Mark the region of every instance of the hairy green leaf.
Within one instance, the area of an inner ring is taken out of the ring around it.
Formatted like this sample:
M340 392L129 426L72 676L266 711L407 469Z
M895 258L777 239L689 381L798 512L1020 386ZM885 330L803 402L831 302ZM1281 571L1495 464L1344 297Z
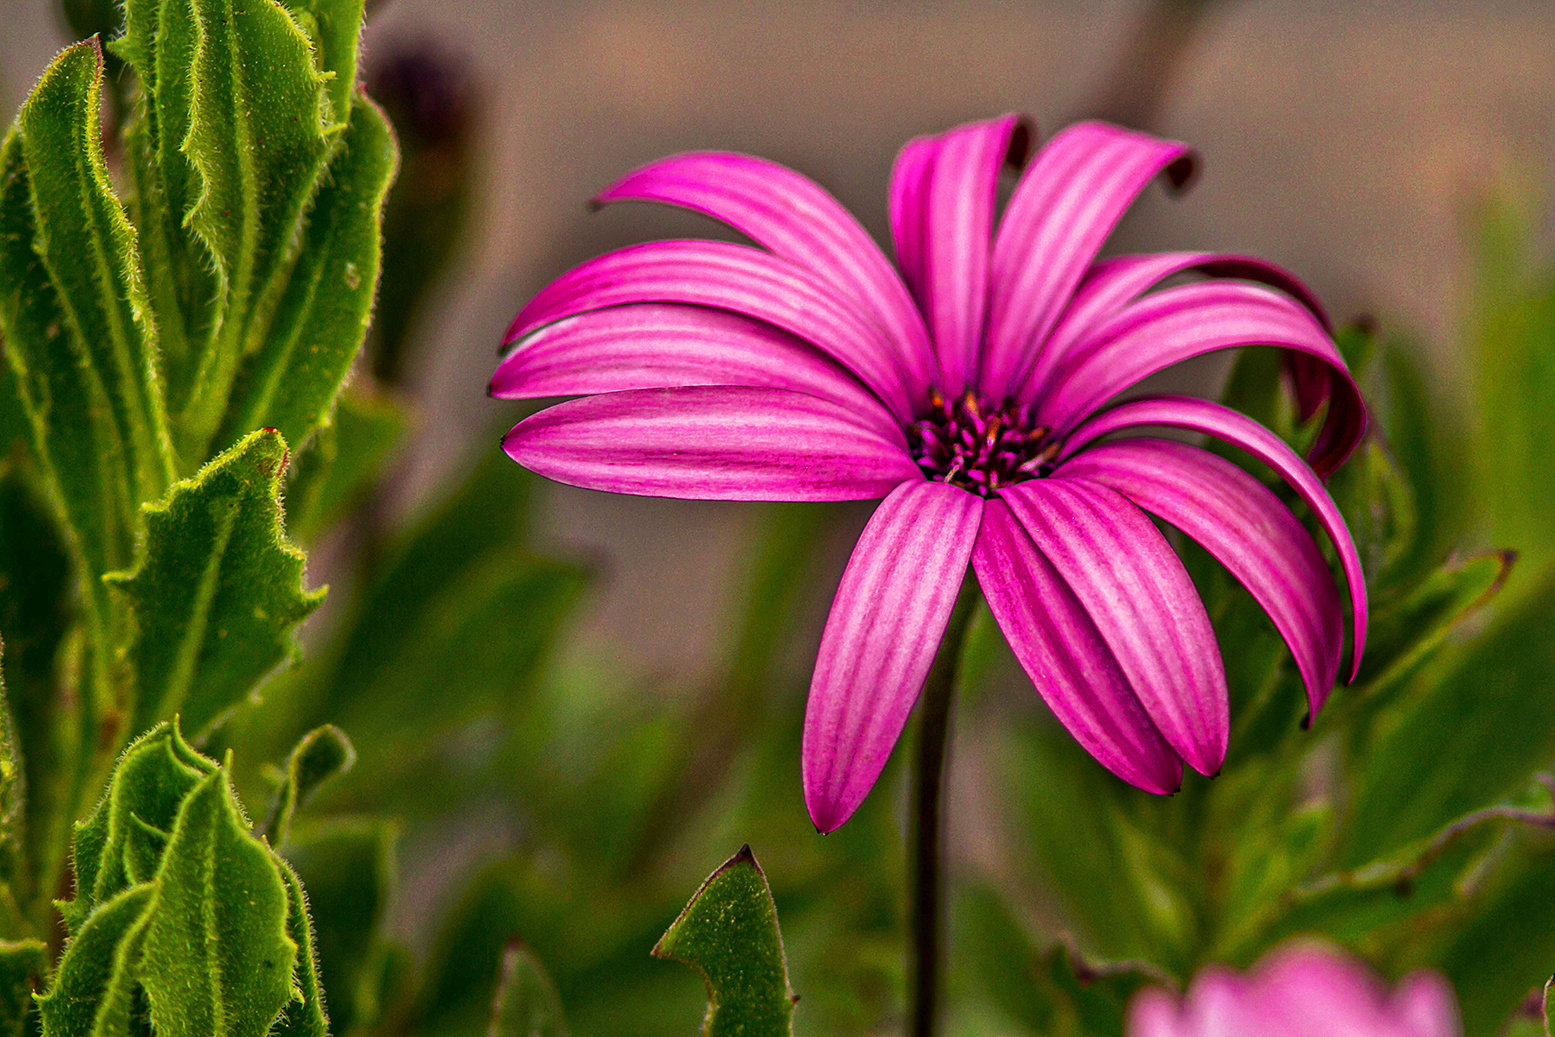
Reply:
M149 1002L152 1025L159 1037L263 1037L294 995L293 972L299 946L289 933L287 887L269 850L252 835L232 794L224 769L206 775L184 800L158 871L144 941L144 954L156 967L143 970L140 978Z
M0 918L15 912L18 886L24 890L28 884L24 823L26 795L25 768L18 741L3 677L3 667L0 667ZM3 662L3 643L0 643L0 662Z
M293 628L319 605L325 592L303 590L303 553L285 541L280 522L279 481L288 454L284 440L272 429L253 433L206 466L195 478L176 484L162 503L146 507L146 542L135 570L108 577L129 599L139 629L133 651L138 685L134 718L136 730L179 712L193 731L207 731L279 663L296 655Z
M0 1037L23 1037L26 1032L26 1017L32 1008L34 990L47 973L49 964L48 947L37 939L12 940L0 939Z
M355 764L356 752L343 731L331 725L324 725L311 731L300 740L290 755L283 779L263 832L272 845L281 846L287 842L294 814L318 786L333 777L349 770Z
M65 950L49 992L38 999L43 1037L129 1037L133 995L133 977L143 952L144 933L155 888L149 882L121 890L90 913Z
M181 146L195 169L199 190L186 219L211 253L223 309L213 338L199 344L190 391L184 408L175 415L183 453L188 457L201 457L223 414L234 377L244 356L263 347L292 260L304 213L327 161L335 133L329 129L324 75L315 67L312 43L287 8L278 3L239 3L235 0L193 0L195 46L189 93L190 127Z
M522 943L510 943L503 953L487 1037L567 1037L560 1001L554 986L537 957Z
M287 932L297 947L297 963L293 999L270 1032L270 1037L328 1037L330 1029L319 973L318 960L307 900L300 880L287 860L276 858L286 887L287 903Z
M396 151L388 122L376 106L363 94L351 111L350 122L330 164L326 180L312 206L303 235L302 248L265 337L245 360L217 443L225 444L258 427L276 427L288 442L298 446L326 418L353 360L365 337L378 279L382 206L396 166Z
M702 1030L703 1037L779 1037L790 1033L796 998L789 987L786 961L775 908L765 877L747 845L709 877L652 951L655 956L681 962L700 972L706 982L709 1004Z
M116 766L108 791L89 817L76 825L74 845L76 896L59 908L72 933L78 934L94 909L132 885L150 882L155 875L184 798L203 780L216 771L216 765L187 746L174 723L156 727L128 747Z
M325 77L329 106L328 122L333 125L345 125L352 110L357 86L357 66L360 34L364 13L364 0L287 0L287 7L312 40L321 69Z

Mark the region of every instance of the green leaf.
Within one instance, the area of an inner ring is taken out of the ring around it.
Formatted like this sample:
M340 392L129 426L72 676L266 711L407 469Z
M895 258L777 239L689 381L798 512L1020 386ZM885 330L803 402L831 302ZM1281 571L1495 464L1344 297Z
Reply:
M329 121L333 126L346 123L353 108L352 101L357 88L357 68L360 32L364 14L364 0L288 0L287 7L312 40L326 83L329 106Z
M315 66L312 44L286 7L278 3L239 3L235 0L193 0L196 40L189 95L190 126L182 147L195 169L199 189L186 220L212 254L223 310L213 338L199 344L189 398L175 417L183 454L191 458L202 456L223 414L240 361L266 345L270 320L284 288L306 208L326 164L335 133L327 128L329 116L324 77Z
M330 421L316 430L292 461L292 476L286 488L288 531L301 543L308 543L350 513L366 498L390 456L401 443L409 421L408 404L391 393L364 391L360 377L340 395Z
M3 668L0 668L0 910L14 907L15 892L19 886L25 890L28 882L26 849L24 843L26 790L24 761L21 755L3 676ZM3 661L3 643L0 643L0 661Z
M297 947L296 987L293 1001L270 1032L270 1037L329 1037L330 1025L324 1003L312 926L308 911L308 902L297 874L285 859L277 858L286 888L287 904L287 932ZM301 1005L294 1003L300 997Z
M397 824L380 818L338 818L296 827L283 852L307 890L313 921L319 974L325 988L331 992L331 1006L336 1032L347 1032L373 1025L380 1010L380 981L386 947L383 928L394 885L394 849L397 838Z
M287 842L294 814L320 784L351 769L356 759L355 750L343 731L331 725L324 725L311 731L300 740L289 757L284 778L262 832L273 846L281 846Z
M706 982L709 1005L702 1029L703 1037L779 1037L790 1033L795 998L789 986L786 961L775 908L765 877L747 845L710 875L652 951L655 956L684 963L699 972Z
M37 939L12 940L0 939L0 1037L23 1037L26 1032L25 1020L34 1003L33 994L38 984L48 974L49 956L47 945Z
M59 907L72 934L78 934L94 909L132 885L148 882L154 877L183 800L203 779L215 772L217 766L188 747L175 724L164 724L148 732L126 749L114 771L108 791L89 817L76 825L73 856L77 891L73 900Z
M563 1017L559 997L553 984L533 952L520 943L509 943L503 954L487 1037L567 1037L568 1032Z
M49 991L38 999L43 1037L131 1037L130 1018L133 1000L133 976L139 966L154 888L150 882L124 889L92 911L66 948Z
M379 270L382 207L398 161L390 125L376 106L362 94L353 110L343 139L330 164L326 180L310 210L301 251L263 342L244 361L218 443L228 443L257 427L275 427L289 443L300 444L326 418L354 358L366 336Z
M280 663L297 655L292 630L322 602L324 590L306 591L302 585L304 555L284 539L280 521L279 480L288 455L285 443L273 429L252 434L206 466L195 478L176 484L162 503L146 507L147 538L135 570L108 577L127 597L139 628L133 651L138 683L134 723L137 730L178 712L197 733L210 729Z
M143 951L155 967L143 970L140 978L148 998L153 1029L161 1037L263 1037L294 995L293 972L299 945L289 934L287 887L269 850L251 834L230 789L225 769L206 775L184 800L157 875Z

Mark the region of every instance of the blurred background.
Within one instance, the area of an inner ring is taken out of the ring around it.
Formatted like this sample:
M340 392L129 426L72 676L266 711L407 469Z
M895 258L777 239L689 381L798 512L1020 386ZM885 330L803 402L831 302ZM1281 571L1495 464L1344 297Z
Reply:
M424 414L403 457L396 508L407 509L475 452L496 450L493 429L522 415L517 405L490 401L483 394L506 323L532 292L573 264L622 243L667 235L718 233L698 217L627 206L589 214L586 199L626 170L677 149L745 150L787 163L820 181L884 241L885 185L896 150L910 136L1014 109L1032 115L1042 132L1098 113L1194 144L1203 158L1199 183L1180 199L1149 190L1110 244L1110 250L1208 249L1259 254L1305 277L1339 320L1369 312L1412 334L1444 390L1462 382L1453 336L1464 315L1469 213L1492 186L1548 207L1555 146L1555 5L1546 0L1101 0L1097 2L834 2L827 0L625 2L382 0L365 34L366 75L436 78L426 89L468 112L425 118L466 120L472 178L461 249L413 320L402 377ZM650 669L704 677L711 666L730 568L754 514L738 505L645 501L547 485L537 510L541 541L595 558L609 568L576 645ZM68 35L56 5L42 0L0 0L0 102L10 111ZM407 53L441 70L406 71Z
M1198 249L1258 254L1307 279L1340 324L1366 313L1419 364L1432 405L1418 420L1472 426L1476 359L1466 353L1485 282L1483 205L1496 198L1538 255L1555 242L1555 4L1547 0L1100 0L1094 3L739 0L632 2L378 0L365 33L363 78L395 119L405 158L386 227L389 246L374 335L360 380L414 401L385 482L351 520L306 531L311 505L288 499L294 535L310 541L309 582L334 587L308 634L310 662L270 688L276 707L234 726L277 759L310 724L337 719L365 750L358 781L329 802L336 810L401 814L399 892L372 905L369 921L431 963L417 1012L431 1033L448 1004L482 1014L503 926L534 944L553 971L580 1033L649 1032L634 995L656 1005L669 970L644 952L703 874L748 838L771 871L805 1010L843 1032L881 1026L899 979L900 790L892 771L859 819L823 842L808 828L798 787L797 724L825 608L869 506L785 509L611 496L530 480L498 455L498 436L528 410L484 395L506 324L532 293L576 262L635 240L725 232L693 215L628 205L590 214L587 199L628 169L679 149L733 149L775 158L819 180L884 241L886 185L894 155L908 137L1014 109L1033 116L1041 133L1096 115L1192 143L1202 159L1197 185L1178 198L1152 186L1112 238L1108 252ZM949 843L965 871L1020 889L1015 915L1053 929L1020 859L1000 843L997 721L975 715L953 762ZM0 104L9 112L71 33L53 0L0 0ZM384 965L352 963L359 1021L387 1018L399 959L384 950ZM661 1032L688 1032L700 1014L699 981L676 973ZM1041 709L1007 658L991 682L1030 713ZM339 450L384 412L344 403ZM1227 369L1219 359L1179 375L1212 391ZM414 619L434 633L418 651L398 641ZM468 608L436 581L469 583ZM1462 544L1484 547L1491 535L1470 523ZM423 555L445 572L416 574L412 558ZM300 863L316 903L330 894ZM406 750L418 722L432 747ZM95 0L64 3L89 22ZM451 504L426 514L475 468ZM1485 1017L1505 1018L1505 1001L1491 999Z

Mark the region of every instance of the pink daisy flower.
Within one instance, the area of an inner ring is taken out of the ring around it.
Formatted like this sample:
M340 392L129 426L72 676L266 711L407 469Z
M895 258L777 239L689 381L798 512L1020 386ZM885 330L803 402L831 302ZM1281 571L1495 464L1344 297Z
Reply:
M1304 500L1337 550L1350 589L1354 658L1360 659L1367 613L1359 556L1320 478L1346 458L1365 430L1365 409L1312 293L1288 273L1249 257L1187 252L1095 258L1118 219L1154 176L1185 180L1193 162L1187 146L1099 123L1074 124L1053 138L1028 163L995 229L999 169L1022 163L1030 135L1021 119L1009 115L908 142L894 168L888 197L895 266L831 194L797 172L755 157L723 153L680 154L638 169L601 193L597 201L647 200L690 208L728 223L756 245L677 239L623 248L583 264L542 289L515 317L489 391L506 398L577 396L520 421L503 441L517 463L562 483L615 492L682 498L809 501L884 498L854 547L823 633L807 708L802 755L806 801L817 828L830 832L850 817L876 781L921 691L968 566L1020 662L1059 721L1110 771L1140 788L1164 794L1180 786L1183 763L1211 776L1222 766L1229 728L1225 675L1209 618L1181 562L1150 518L1153 514L1201 543L1247 586L1290 646L1315 714L1337 678L1343 631L1339 590L1312 536L1270 490L1236 466L1200 448L1142 433L1163 426L1219 437L1266 463ZM1116 401L1139 380L1191 356L1256 344L1288 350L1301 412L1327 411L1308 461L1249 418L1210 401L1171 395ZM1161 289L1160 282L1192 270L1208 278Z
M1180 998L1160 988L1144 991L1129 1005L1126 1037L1424 1037L1461 1037L1462 1027L1453 990L1440 975L1423 971L1410 974L1391 991L1366 963L1322 942L1295 942L1273 950L1245 975L1221 966L1208 966L1195 976L1185 997Z

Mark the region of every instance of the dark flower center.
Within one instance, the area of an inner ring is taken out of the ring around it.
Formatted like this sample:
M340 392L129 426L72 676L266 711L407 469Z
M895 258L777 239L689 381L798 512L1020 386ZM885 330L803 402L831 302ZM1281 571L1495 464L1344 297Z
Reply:
M951 483L987 498L1004 486L1047 475L1052 469L1061 445L1050 430L1033 422L1030 408L1006 397L1000 404L970 390L951 400L931 387L929 409L907 428L908 445L915 462L929 479Z

